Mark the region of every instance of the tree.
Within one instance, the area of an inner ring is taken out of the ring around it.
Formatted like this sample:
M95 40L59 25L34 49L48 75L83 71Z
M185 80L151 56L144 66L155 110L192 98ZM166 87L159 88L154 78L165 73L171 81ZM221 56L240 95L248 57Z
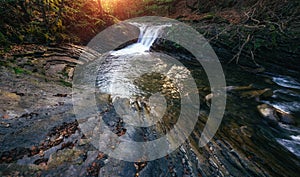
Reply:
M102 5L101 0L97 0L99 12L100 12L100 16L102 17L103 15L103 11L104 13Z

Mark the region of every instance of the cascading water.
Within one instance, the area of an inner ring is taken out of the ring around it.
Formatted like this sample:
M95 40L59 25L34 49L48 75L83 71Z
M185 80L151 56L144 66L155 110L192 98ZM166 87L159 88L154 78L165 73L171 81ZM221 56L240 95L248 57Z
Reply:
M105 64L101 66L97 81L97 86L101 92L111 95L112 100L123 98L134 100L148 94L145 90L141 90L134 82L134 78L140 77L136 74L152 66L162 66L166 63L160 61L159 56L155 55L155 52L150 52L150 49L157 39L160 38L170 25L159 25L143 23L130 23L139 28L140 32L137 42L122 49L117 51L112 51L108 57ZM264 76L269 78L277 85L274 89L274 93L273 97L266 100L261 100L261 102L272 106L281 111L291 114L295 112L299 115L299 101L294 101L299 99L299 81L290 77L282 76L275 74L268 74ZM300 153L299 149L300 145L300 140L299 136L300 128L291 125L278 124L288 133L287 137L281 138L274 137L278 143L286 148L291 152L300 158ZM138 117L131 116L132 119L125 119L125 122L133 124L138 121ZM133 129L126 127L129 134L136 136ZM152 122L145 119L140 120L145 121L145 125ZM116 107L121 107L117 103ZM124 111L120 113L129 113ZM164 113L162 110L160 114ZM152 60L153 64L149 61Z
M140 29L140 37L139 35L138 43L142 44L144 46L149 50L152 45L159 36L160 33L162 29L168 26L169 25L152 26L148 26L144 24L143 24L139 27Z
M133 25L138 27L140 31L139 37L137 43L131 45L126 47L126 48L116 51L112 52L111 54L115 56L119 56L128 54L139 53L143 53L149 51L156 39L158 39L163 31L164 28L172 26L167 24L161 25L155 25L143 23L144 24L136 23L130 23Z
M114 97L129 97L132 95L139 95L142 91L137 88L132 82L129 78L133 76L140 71L148 68L143 68L143 65L136 67L133 66L133 58L138 57L138 59L142 55L148 55L143 57L144 58L150 57L151 53L149 51L155 40L159 38L163 34L164 28L172 26L168 24L154 25L150 23L129 23L139 28L140 32L137 42L124 48L120 50L110 52L108 58L108 62L103 65L98 70L102 72L98 76L97 86L99 87L100 91L106 93L111 94L116 96Z
M101 105L114 105L113 109L109 109L103 117L103 120L108 122L112 120L112 115L118 114L125 123L124 126L126 133L121 137L133 141L144 141L144 136L137 132L146 131L142 127L151 127L146 130L152 133L147 134L147 139L154 140L160 136L154 125L165 116L172 116L166 113L167 106L165 97L160 90L154 90L157 88L162 88L161 82L170 82L167 77L163 80L159 81L159 78L150 74L157 73L167 73L170 75L164 74L169 77L180 78L174 76L181 72L177 70L185 71L182 73L188 73L187 69L174 64L171 58L159 53L151 52L149 51L154 42L163 34L165 28L171 25L157 25L141 23L131 23L140 29L140 33L137 42L122 49L117 51L113 51L104 56L105 58L98 69L98 73L96 81L96 86L99 96L97 97L102 97L109 95L110 99L103 100L98 103L100 110L102 110ZM133 147L126 150L133 153L141 150L137 148ZM165 87L165 94L167 93L171 94L171 89L167 90L170 86L166 84ZM177 106L173 107L172 114L179 110ZM175 88L172 93L174 95L179 94ZM142 88L145 83L149 89ZM149 72L150 76L144 75ZM153 82L150 85L147 81ZM103 106L105 110L108 106Z

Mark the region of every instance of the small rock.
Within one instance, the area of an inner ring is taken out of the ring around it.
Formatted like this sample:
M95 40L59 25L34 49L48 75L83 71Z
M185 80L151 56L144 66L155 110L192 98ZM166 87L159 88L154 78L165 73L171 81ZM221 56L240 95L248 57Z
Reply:
M0 90L0 95L3 100L19 101L20 101L21 97L15 93L12 93Z
M79 144L79 146L82 146L87 144L91 141L88 139L80 139Z
M262 98L269 98L273 96L273 91L271 89L267 88L266 89L265 88L260 96Z
M276 125L279 121L285 124L289 124L294 125L295 123L295 118L290 114L277 109L271 106L266 104L262 104L262 105L257 106L258 110L263 117L268 119L269 121L269 123L276 123Z
M99 160L105 157L105 154L101 152L100 152L97 157L98 161Z
M214 96L213 93L211 93L205 96L205 102L208 107L210 107L211 101L211 100L213 97Z
M250 98L267 98L272 97L273 93L273 91L271 89L267 88L266 89L260 90L256 90L244 92L241 95L242 99L243 97Z
M42 150L39 151L39 156L42 157L45 155L44 151Z
M240 91L253 89L253 85L251 84L247 86L228 86L226 87L226 91Z
M66 64L55 64L53 65L49 65L47 66L46 64L46 75L49 76L54 76L59 74L63 72L66 66Z
M38 165L45 166L47 165L48 159L47 158L44 158L40 159L36 159L38 160L34 161L34 164Z
M71 80L73 78L74 72L74 68L71 68L67 70L68 75L68 79Z
M211 93L205 96L205 100L208 101L212 99L213 95L213 93Z
M1 126L2 125L7 128L11 127L10 126L10 124L9 123L1 122Z
M56 167L66 162L73 162L74 164L77 163L82 163L83 159L81 157L84 153L83 151L76 149L65 149L56 152L50 155L49 159L48 164L50 167Z
M276 114L276 112L273 107L270 106L266 104L261 104L263 105L258 105L257 108L261 116L266 119L269 124L272 125L277 125L279 120L279 119Z

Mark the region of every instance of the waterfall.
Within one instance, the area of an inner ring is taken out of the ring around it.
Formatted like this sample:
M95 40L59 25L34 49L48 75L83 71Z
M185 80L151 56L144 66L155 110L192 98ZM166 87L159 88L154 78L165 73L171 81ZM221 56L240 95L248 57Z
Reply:
M159 36L160 32L161 34L162 29L166 27L168 25L154 26L148 26L144 24L143 24L138 28L140 29L140 33L139 37L138 42L139 43L146 47L147 50L149 50L152 45Z
M101 91L103 93L108 93L115 96L112 98L119 97L129 97L133 95L137 95L143 92L134 84L130 78L143 70L146 70L150 67L146 67L142 64L146 62L151 62L151 60L147 60L144 58L151 58L149 51L155 40L161 37L163 33L164 28L172 26L169 24L162 24L144 23L140 23L132 22L131 25L138 27L140 31L137 42L117 51L111 51L108 62L100 66L99 71L101 71L97 78L97 86ZM143 57L146 61L139 64L139 68L133 65L132 61L135 61L134 57L138 57L136 59L137 64L142 61L138 58L142 55L148 55ZM158 63L159 61L155 62Z
M111 54L115 56L137 53L143 53L149 51L151 47L157 38L159 38L165 27L167 27L172 26L167 24L161 25L156 25L144 23L130 23L133 25L138 27L140 31L139 37L137 43L131 45L126 47L126 48L116 51L112 52Z

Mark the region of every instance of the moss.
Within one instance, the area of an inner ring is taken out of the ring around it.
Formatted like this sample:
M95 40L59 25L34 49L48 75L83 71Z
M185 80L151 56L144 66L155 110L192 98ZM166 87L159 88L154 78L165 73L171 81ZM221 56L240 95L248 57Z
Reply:
M13 67L14 72L17 74L31 74L31 71L29 71L19 67Z
M20 68L16 67L13 67L13 69L16 74L20 74L24 73L24 70Z
M209 13L203 17L203 20L209 20L214 18L215 16L215 14L211 13Z
M63 86L70 87L72 87L72 83L66 81L62 79L59 81Z
M9 67L10 66L8 62L6 61L0 61L0 66Z

